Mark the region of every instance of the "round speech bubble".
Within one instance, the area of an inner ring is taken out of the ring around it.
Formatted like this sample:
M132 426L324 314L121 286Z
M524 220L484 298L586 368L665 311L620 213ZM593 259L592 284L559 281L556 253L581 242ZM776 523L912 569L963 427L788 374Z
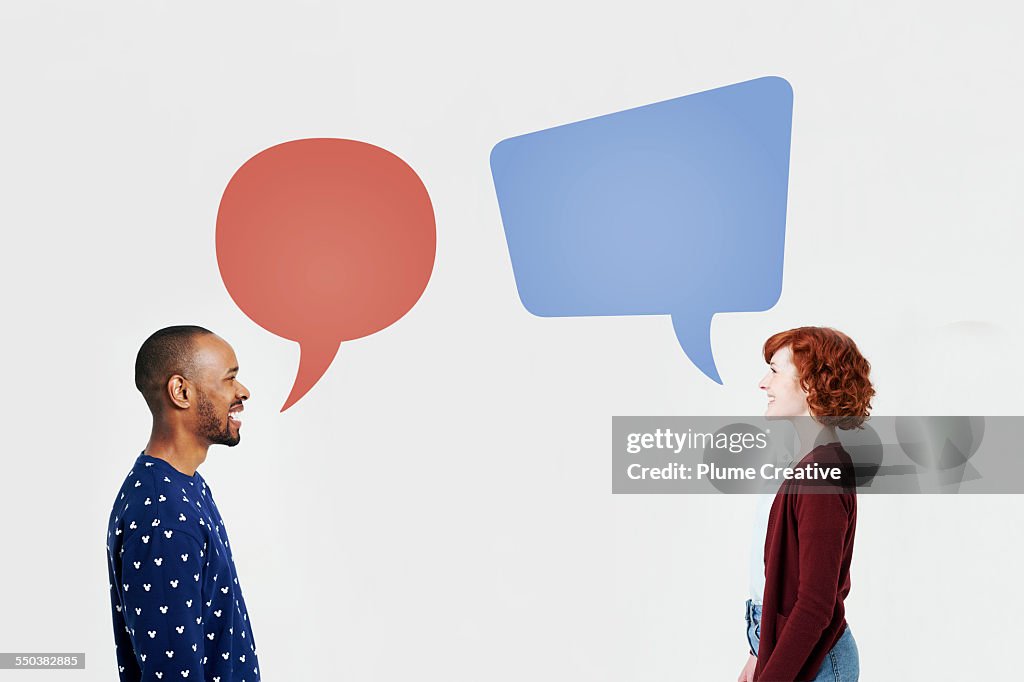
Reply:
M436 247L436 230L431 202L423 183L411 167L391 152L367 143L343 139L300 139L272 146L251 158L236 171L223 193L216 222L216 255L221 276L232 299L249 318L269 332L300 343L300 361L294 384L281 410L286 411L310 390L330 366L342 342L367 336L388 327L410 310L422 294L432 273Z

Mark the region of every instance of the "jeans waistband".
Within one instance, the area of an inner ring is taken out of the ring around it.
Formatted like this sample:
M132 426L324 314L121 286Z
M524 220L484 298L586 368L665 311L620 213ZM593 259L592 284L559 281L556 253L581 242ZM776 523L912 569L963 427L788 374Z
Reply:
M752 600L748 599L746 602L746 618L754 622L760 622L762 610L762 604L754 604Z

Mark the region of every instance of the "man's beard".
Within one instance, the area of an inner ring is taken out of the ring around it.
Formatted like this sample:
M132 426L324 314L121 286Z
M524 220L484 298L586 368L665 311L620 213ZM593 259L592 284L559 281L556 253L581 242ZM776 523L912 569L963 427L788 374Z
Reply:
M212 444L222 444L230 447L237 445L240 441L240 433L233 434L231 430L230 421L226 414L221 418L218 414L212 402L207 399L205 394L201 390L197 392L198 399L197 406L199 422L198 427L199 435L205 438Z

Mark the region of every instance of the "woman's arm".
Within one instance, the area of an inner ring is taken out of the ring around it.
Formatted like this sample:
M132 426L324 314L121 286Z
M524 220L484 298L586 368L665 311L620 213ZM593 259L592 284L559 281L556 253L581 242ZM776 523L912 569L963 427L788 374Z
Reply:
M804 666L821 635L832 619L836 601L845 540L851 517L850 501L853 494L835 494L823 492L819 487L819 492L798 494L795 503L799 549L799 580L796 602L770 655L757 679L767 681L793 681Z

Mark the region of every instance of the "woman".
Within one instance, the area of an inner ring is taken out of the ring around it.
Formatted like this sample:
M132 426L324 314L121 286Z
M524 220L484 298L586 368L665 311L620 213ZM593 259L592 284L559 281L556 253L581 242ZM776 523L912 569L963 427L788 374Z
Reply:
M860 673L857 645L845 619L844 599L849 592L857 503L854 470L850 458L838 441L835 429L860 428L868 415L875 392L869 379L870 365L849 337L831 328L802 327L771 336L762 350L770 369L759 385L768 395L767 418L792 420L798 436L801 456L796 466L838 467L842 473L840 480L785 480L769 505L759 505L761 517L755 527L756 537L765 539L752 570L752 594L746 605L750 654L738 682L777 682L830 681L857 682Z

